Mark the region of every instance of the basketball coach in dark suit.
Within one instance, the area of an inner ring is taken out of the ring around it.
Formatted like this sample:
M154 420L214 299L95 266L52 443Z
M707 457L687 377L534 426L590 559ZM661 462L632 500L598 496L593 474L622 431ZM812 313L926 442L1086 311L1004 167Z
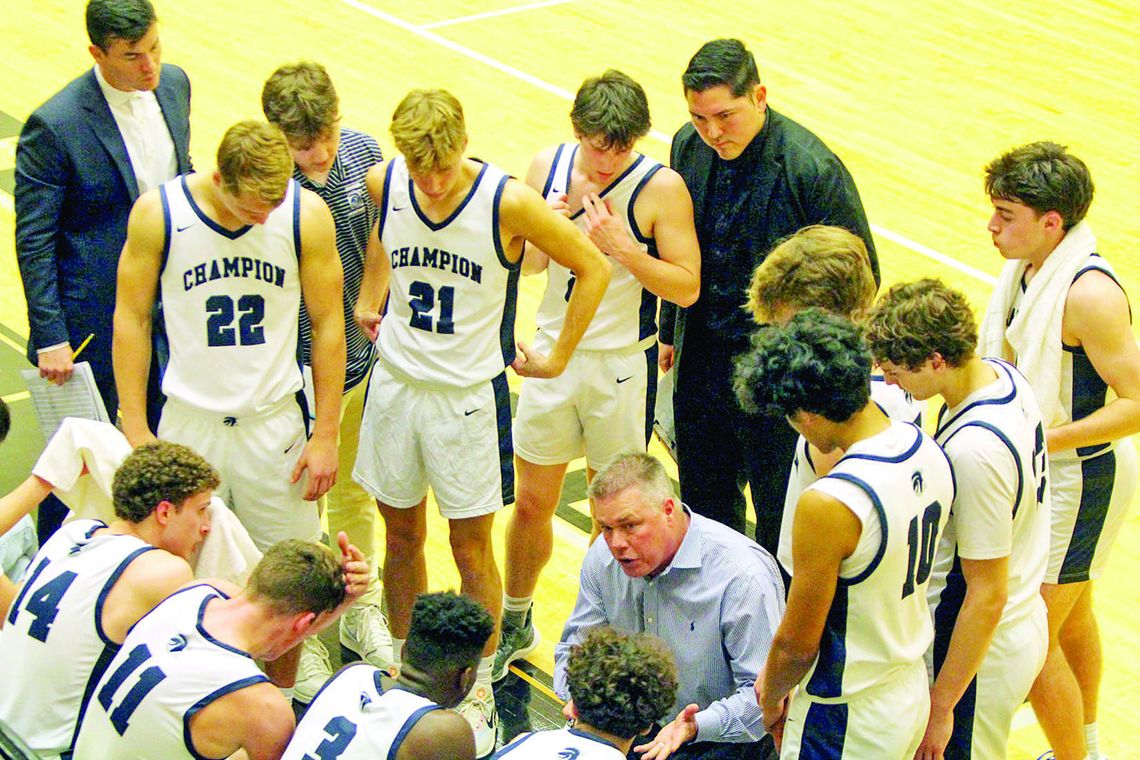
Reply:
M674 137L670 164L683 178L693 199L702 258L701 292L695 304L682 310L663 302L661 322L661 367L667 370L675 358L674 418L681 498L692 510L743 532L746 524L742 486L748 481L756 511L756 541L774 554L796 436L784 419L744 415L732 390L733 358L746 350L756 326L743 308L753 271L782 239L811 224L827 224L846 228L864 240L878 281L878 265L870 229L853 179L838 157L813 133L769 107L754 58L739 40L723 39L708 42L694 55L682 79L691 119Z
M95 68L75 79L30 115L20 135L16 153L15 196L17 256L28 306L30 333L28 356L43 377L61 384L71 377L74 351L93 335L78 360L89 361L107 410L114 420L118 406L111 361L112 329L118 259L126 238L127 220L132 205L140 193L191 169L189 154L190 83L179 67L162 65L157 16L149 0L90 0L85 13Z

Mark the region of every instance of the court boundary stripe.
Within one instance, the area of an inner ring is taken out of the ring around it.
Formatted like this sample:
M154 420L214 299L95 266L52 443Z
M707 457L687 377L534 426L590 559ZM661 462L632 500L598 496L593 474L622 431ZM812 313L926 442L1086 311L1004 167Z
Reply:
M568 3L572 0L542 0L542 1L490 11L423 24L420 28L429 29L448 26L521 12Z
M573 101L573 93L496 59L438 35L429 29L427 25L416 25L358 0L339 0L339 2L455 52L566 100ZM996 278L976 268L935 250L904 235L875 224L870 224L872 232L913 252L949 267L992 286L996 282ZM654 129L648 135L666 145L671 145L672 137Z

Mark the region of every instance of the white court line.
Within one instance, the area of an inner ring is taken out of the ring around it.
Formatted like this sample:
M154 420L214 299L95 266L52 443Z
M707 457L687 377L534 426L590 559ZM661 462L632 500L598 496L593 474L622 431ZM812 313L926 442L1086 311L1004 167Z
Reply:
M452 25L526 11L570 2L570 0L546 0L542 2L538 2L496 10L424 24L420 28L429 29Z
M412 24L357 0L339 0L343 3L407 31L495 69L572 102L574 94L500 61L442 37L426 28ZM873 232L912 251L991 285L996 282L996 278L984 272L900 234L877 225L871 225ZM671 144L671 136L653 129L649 135L667 145Z

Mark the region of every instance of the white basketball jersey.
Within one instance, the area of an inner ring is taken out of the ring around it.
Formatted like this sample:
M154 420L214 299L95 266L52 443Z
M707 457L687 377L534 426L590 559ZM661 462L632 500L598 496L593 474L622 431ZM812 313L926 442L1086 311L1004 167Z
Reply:
M94 532L107 526L99 520L78 519L62 526L40 549L0 631L0 669L4 684L0 691L0 718L40 754L57 754L72 748L78 718L85 708L90 684L95 683L119 646L107 638L101 624L104 600L123 572L136 557L155 548L132 536Z
M384 689L381 683L381 671L365 663L355 663L344 668L322 687L301 720L281 760L305 760L309 758L335 757L339 760L371 760L375 758L394 758L405 736L425 713L440 709L434 702L399 688Z
M162 185L161 194L166 219L167 248L160 280L161 296L170 348L170 361L162 381L163 393L198 408L221 414L245 415L261 412L300 390L303 382L298 358L298 324L301 293L299 270L300 240L300 191L295 181L290 180L285 199L262 224L229 231L208 217L191 196L183 176Z
M921 661L934 636L926 594L938 537L948 517L955 492L952 472L945 454L930 437L912 424L894 421L886 431L852 445L831 471L808 488L828 494L845 504L863 524L856 550L840 564L838 584L822 637L818 657L800 686L818 700L846 701L855 695L902 674Z
M656 336L657 297L647 290L625 266L612 259L613 268L610 281L596 312L577 347L586 350L609 350L629 348ZM599 194L612 207L612 212L624 225L641 250L657 255L656 242L642 233L634 217L634 205L641 191L662 165L643 155L635 154L634 162ZM550 347L556 342L562 328L574 282L573 272L551 259L547 267L548 283L536 317L538 332L537 345ZM579 144L563 144L557 149L543 193L547 199L569 193L572 170ZM580 209L570 217L582 231L586 231L585 209Z
M405 161L401 155L389 163L385 177L385 204L380 217L380 239L391 266L389 298L377 341L379 355L394 372L418 382L449 387L467 387L486 382L502 373L515 356L514 329L519 263L508 262L500 235L499 202L509 177L488 163L483 165L468 194L448 218L438 223L431 221L418 205Z
M214 701L233 692L268 680L248 654L214 639L201 625L207 604L212 600L229 598L222 592L204 583L183 589L164 600L134 626L119 651L96 686L87 711L81 723L74 758L86 760L123 760L130 758L195 759L202 757L190 744L189 725L191 718Z
M532 732L515 740L491 757L498 758L508 757L512 760L622 760L627 756L613 745L598 737L574 728Z
M1011 365L998 359L986 359L999 379L974 393L953 409L942 408L935 438L945 450L958 477L958 495L939 545L927 594L934 617L937 641L947 644L967 590L959 558L988 559L1009 556L1008 595L1000 626L1018 622L1043 607L1039 589L1047 568L1051 515L1044 431L1041 413L1027 379ZM969 478L967 466L976 461L983 468L987 459L1010 474L997 493L987 491L979 478Z
M797 442L786 494L777 549L777 559L787 575L792 575L792 530L796 505L804 490L818 478L808 443L801 435ZM925 403L917 400L898 386L887 384L882 375L871 375L870 398L890 419L920 425Z

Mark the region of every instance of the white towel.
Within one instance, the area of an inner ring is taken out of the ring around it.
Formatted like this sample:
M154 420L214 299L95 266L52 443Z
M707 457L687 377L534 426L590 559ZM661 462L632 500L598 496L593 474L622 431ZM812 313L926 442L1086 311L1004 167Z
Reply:
M116 519L111 492L113 474L132 450L124 435L110 423L68 417L48 443L32 472L52 485L54 493L72 510L67 519L90 518L110 523ZM242 587L261 556L244 527L219 498L214 496L210 504L211 531L200 549L194 569L197 577L226 579Z
M1074 278L1096 249L1096 239L1086 223L1082 222L1072 227L1029 282L1013 321L1006 328L1006 320L1028 262L1024 260L1007 261L1002 270L986 311L980 334L979 347L982 355L1000 357L1015 362L1032 386L1047 428L1058 426L1066 421L1060 402L1060 377L1062 346L1062 321L1067 295Z

